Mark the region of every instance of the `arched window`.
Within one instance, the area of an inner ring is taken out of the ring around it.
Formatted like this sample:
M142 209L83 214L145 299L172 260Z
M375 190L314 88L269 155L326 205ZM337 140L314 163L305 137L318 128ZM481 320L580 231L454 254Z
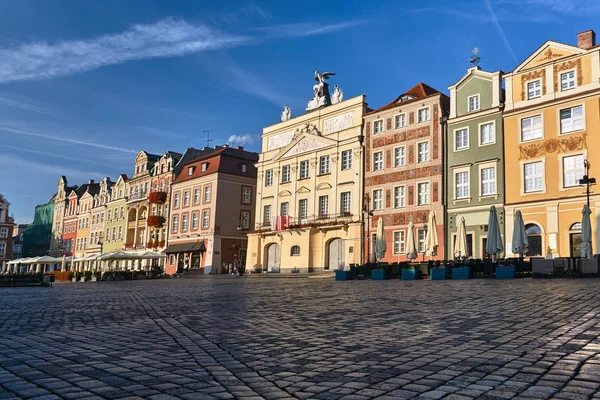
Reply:
M572 224L569 230L569 240L571 257L579 257L581 254L582 235L581 232L581 222L577 222Z
M300 247L301 246L295 245L291 247L290 255L293 256L299 256L300 254Z
M529 244L527 252L526 251L526 256L532 257L533 256L542 256L542 230L538 225L534 224L528 224L525 226Z

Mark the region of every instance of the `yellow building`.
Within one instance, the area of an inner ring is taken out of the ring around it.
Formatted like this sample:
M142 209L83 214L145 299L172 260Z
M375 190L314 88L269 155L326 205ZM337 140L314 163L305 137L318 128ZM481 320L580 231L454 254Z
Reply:
M262 135L262 149L257 166L258 173L256 211L257 229L248 235L248 259L246 265L248 269L286 273L297 272L301 273L331 271L361 263L362 224L361 220L363 169L362 119L367 107L364 94L342 102L344 93L336 86L331 96L326 81L329 74L322 74L317 71L314 76L318 83L314 88L314 97L308 104L307 113L291 119L291 110L286 106L281 116L282 122L265 128Z
M586 201L585 188L578 183L585 173L584 160L591 159L590 176L600 177L600 165L593 158L600 150L600 47L596 46L594 31L579 33L577 46L548 41L525 60L512 72L505 75L506 99L504 118L506 197L506 238L507 254L512 254L513 217L517 210L521 211L528 234L530 246L528 256L578 256L581 239L581 211ZM599 239L596 222L600 216L600 195L592 195L590 205L592 212L592 231L596 232L592 240L595 250Z

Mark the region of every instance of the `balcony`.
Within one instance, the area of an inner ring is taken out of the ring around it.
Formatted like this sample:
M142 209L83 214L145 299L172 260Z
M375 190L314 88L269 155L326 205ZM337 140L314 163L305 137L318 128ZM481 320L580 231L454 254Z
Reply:
M313 215L305 218L296 218L290 217L289 223L285 223L281 230L305 229L308 228L317 228L336 227L346 225L353 221L353 214L348 212L345 212L337 214L317 215L318 216ZM267 232L272 230L272 226L271 222L261 222L256 224L256 232Z
M129 197L129 202L134 201L145 200L147 196L147 195L146 191L141 191L137 192L133 192Z

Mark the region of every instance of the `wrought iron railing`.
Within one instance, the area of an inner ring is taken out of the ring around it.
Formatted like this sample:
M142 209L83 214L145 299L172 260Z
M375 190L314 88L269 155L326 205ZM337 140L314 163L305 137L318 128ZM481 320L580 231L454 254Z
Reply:
M146 199L147 195L147 192L145 191L136 191L138 192L133 192L129 197L129 201L139 200Z
M280 230L289 229L297 229L313 227L318 227L344 225L351 222L353 218L353 214L348 212L341 213L333 214L313 215L302 218L289 217L289 221L284 222L284 226ZM273 224L270 222L260 222L256 224L256 229L258 230L271 229Z

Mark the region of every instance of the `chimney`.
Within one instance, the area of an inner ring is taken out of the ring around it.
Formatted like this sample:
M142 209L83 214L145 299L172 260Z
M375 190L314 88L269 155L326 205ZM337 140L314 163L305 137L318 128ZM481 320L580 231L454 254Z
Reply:
M89 180L89 182L87 182L91 185L94 184L94 180Z
M244 147L242 146L236 146L236 149L242 151L244 150Z
M596 35L594 31L593 30L589 30L584 32L578 33L578 47L585 50L589 50L590 49L596 45Z

